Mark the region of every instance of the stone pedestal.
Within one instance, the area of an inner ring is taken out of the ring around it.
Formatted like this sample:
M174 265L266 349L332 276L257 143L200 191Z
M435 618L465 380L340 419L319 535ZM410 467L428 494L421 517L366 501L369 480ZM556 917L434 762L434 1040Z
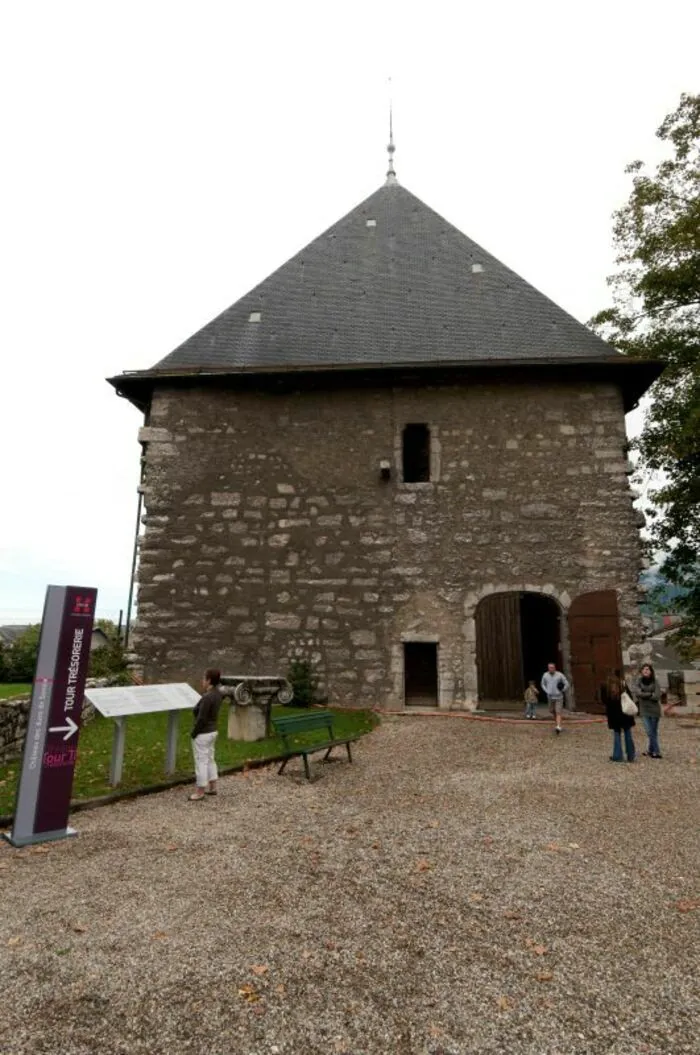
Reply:
M231 699L228 718L228 738L241 741L257 741L265 738L267 734L268 719L266 706L253 703L246 705L237 704L234 699Z

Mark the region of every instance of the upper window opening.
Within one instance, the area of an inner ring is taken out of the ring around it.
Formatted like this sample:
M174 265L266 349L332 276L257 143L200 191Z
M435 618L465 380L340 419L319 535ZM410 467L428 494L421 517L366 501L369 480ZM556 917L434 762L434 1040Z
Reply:
M420 424L407 424L403 431L402 452L403 456L403 480L408 483L430 482L430 430L427 424Z

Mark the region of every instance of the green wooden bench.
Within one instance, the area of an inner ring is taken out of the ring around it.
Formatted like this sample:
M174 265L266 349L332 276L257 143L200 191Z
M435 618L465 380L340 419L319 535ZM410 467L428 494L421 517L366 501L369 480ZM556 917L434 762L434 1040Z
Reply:
M329 760L332 750L338 746L346 746L348 761L352 763L351 744L357 740L358 736L339 738L335 737L333 731L333 714L328 711L315 711L308 714L277 718L273 718L273 725L277 734L282 738L284 746L284 757L277 774L282 774L289 760L295 757L302 757L307 780L311 779L308 758L310 754L325 750L324 761ZM291 742L294 737L321 729L326 733L324 739L296 745Z

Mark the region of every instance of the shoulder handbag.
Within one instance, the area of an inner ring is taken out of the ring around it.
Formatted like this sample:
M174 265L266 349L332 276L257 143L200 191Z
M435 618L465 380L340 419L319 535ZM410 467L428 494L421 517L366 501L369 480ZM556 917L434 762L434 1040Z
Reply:
M623 691L620 698L622 712L626 715L632 717L636 716L638 713L638 709L632 697L625 691Z

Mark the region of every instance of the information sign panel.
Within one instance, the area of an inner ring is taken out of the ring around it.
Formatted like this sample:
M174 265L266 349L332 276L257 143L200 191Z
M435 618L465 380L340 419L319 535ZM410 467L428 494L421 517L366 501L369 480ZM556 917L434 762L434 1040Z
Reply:
M115 720L115 730L110 768L110 782L114 787L120 783L122 775L126 733L126 718L134 715L163 712L168 712L168 723L166 741L166 773L174 773L176 765L179 711L193 709L201 696L187 683L172 684L97 688L87 688L85 695L102 716Z
M86 688L85 693L86 697L104 717L113 718L165 711L193 709L201 696L191 686L185 683L176 684L97 688Z
M52 586L47 590L15 812L13 828L8 838L13 845L20 846L61 838L74 833L67 826L81 720L84 689L89 660L92 628L97 592L94 588Z

